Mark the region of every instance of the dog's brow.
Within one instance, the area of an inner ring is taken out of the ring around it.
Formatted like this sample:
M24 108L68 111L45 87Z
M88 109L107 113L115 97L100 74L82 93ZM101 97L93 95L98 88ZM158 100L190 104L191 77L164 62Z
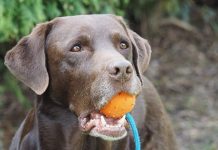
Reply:
M114 42L119 41L126 40L124 41L129 41L127 36L124 35L117 32L115 32L111 34L111 37Z
M114 40L119 40L121 37L119 33L117 32L115 32L111 34L111 38Z
M91 41L91 35L89 34L85 34L81 33L83 34L80 33L76 38L78 40L82 42L86 42L87 43Z
M91 35L89 34L83 34L77 37L80 38L82 40L86 41L90 41L91 37Z

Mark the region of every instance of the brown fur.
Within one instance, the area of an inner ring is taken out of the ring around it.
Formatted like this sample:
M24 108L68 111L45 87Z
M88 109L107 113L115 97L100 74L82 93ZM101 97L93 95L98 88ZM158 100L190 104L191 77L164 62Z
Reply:
M143 76L144 73L149 63L151 52L148 42L132 31L126 26L123 20L111 15L83 15L85 16L64 17L58 18L46 23L41 24L36 27L29 36L23 38L19 43L6 54L5 63L11 72L20 80L38 94L36 103L33 109L27 116L18 130L12 142L10 149L15 150L39 149L48 150L58 149L62 150L127 150L134 149L133 137L130 130L126 137L120 140L112 142L108 141L82 133L78 126L78 117L83 114L100 108L115 94L120 91L138 94L135 107L132 113L136 121L139 131L143 150L177 150L174 134L170 122L163 105L155 89L148 79ZM124 78L124 74L118 78L110 73L111 65L116 65L121 63L129 66L133 71L130 76ZM71 52L72 45L78 39L82 42L83 50L79 52ZM129 43L129 48L123 50L118 47L123 37Z

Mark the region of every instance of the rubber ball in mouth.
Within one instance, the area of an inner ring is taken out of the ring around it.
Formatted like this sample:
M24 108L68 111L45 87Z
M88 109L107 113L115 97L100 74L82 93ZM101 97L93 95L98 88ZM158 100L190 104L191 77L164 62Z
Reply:
M106 105L101 108L100 112L106 116L107 117L113 118L117 119L123 117L126 113L130 112L134 108L136 97L134 95L130 95L130 94L123 92L121 92L116 95L112 97L112 98Z

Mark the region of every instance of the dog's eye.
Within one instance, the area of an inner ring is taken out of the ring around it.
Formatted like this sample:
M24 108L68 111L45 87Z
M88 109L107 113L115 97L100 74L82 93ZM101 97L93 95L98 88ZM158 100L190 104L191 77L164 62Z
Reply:
M126 42L121 42L120 44L120 48L123 49L127 49L128 47L128 43Z
M74 44L71 50L73 52L77 52L81 51L82 47L80 43L76 43L78 44Z

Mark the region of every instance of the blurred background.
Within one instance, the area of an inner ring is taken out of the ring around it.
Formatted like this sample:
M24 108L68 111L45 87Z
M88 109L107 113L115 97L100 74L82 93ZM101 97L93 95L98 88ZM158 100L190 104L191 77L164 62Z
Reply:
M14 133L28 111L31 107L34 99L33 92L18 81L10 74L3 64L6 51L12 48L21 37L28 34L35 25L58 16L99 13L111 13L122 16L125 18L131 28L145 38L149 40L153 51L150 66L145 75L154 83L160 94L166 108L172 120L176 132L178 144L181 150L218 150L218 47L218 0L119 0L51 0L0 0L0 150L7 150Z

